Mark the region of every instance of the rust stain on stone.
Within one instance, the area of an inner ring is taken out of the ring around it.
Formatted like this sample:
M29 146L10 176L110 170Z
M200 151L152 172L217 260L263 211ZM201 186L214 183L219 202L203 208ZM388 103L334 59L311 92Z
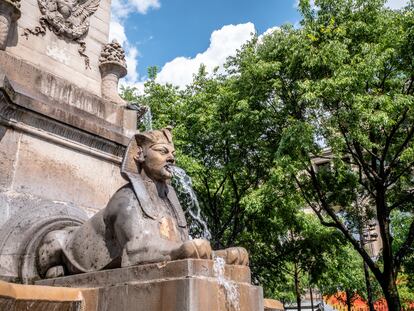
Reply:
M161 219L160 228L160 236L164 238L171 241L179 241L179 236L175 226L171 218L169 217L165 217Z

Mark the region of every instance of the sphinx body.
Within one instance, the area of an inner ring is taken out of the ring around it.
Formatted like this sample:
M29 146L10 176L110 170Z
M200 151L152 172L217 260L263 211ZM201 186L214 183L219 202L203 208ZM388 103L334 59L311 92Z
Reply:
M43 277L54 277L71 274L157 262L188 258L211 259L212 252L209 242L201 239L190 240L184 214L174 190L168 183L172 176L171 167L174 163L174 149L170 129L165 129L137 134L131 141L124 157L121 173L130 182L115 193L106 207L80 226L67 227L61 230L52 231L45 236L38 250L38 270ZM216 253L227 260L228 264L248 265L248 252L242 248L230 248Z

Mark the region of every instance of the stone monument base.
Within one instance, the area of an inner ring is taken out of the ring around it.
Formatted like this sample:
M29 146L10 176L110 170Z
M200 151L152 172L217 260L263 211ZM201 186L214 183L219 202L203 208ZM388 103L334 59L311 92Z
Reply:
M217 276L212 260L180 260L171 262L144 265L82 274L52 279L36 281L35 285L84 288L95 288L97 292L97 306L96 311L127 311L131 310L160 311L260 311L264 310L262 288L250 285L250 268L243 266L225 266L224 276Z

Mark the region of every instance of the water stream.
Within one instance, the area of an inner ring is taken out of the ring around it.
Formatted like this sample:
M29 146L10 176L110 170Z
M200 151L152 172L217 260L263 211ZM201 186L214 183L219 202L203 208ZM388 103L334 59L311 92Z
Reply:
M142 121L141 121L145 129L145 131L151 131L153 130L152 121L152 114L151 109L148 105L147 108L147 110L142 117Z
M228 309L232 311L239 311L240 309L239 300L240 298L238 286L233 282L226 278L225 273L225 260L220 257L214 256L213 261L214 259L213 270L214 274L217 279L218 283L223 289L226 297L226 301L228 304Z
M192 183L191 178L187 175L185 171L179 167L173 166L172 168L173 174L173 178L172 182L175 189L180 200L180 202L183 206L185 210L190 216L193 220L190 225L190 230L192 233L196 233L197 236L191 236L194 238L203 238L207 240L211 240L211 234L209 230L206 222L201 215L201 211L199 203L195 193L192 187Z

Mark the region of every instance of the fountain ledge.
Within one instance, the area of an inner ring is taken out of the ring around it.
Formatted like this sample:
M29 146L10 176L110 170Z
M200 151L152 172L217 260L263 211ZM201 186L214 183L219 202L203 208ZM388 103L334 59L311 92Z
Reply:
M239 295L239 309L235 310L227 301L225 289L220 284L214 273L212 260L187 259L163 263L150 264L88 273L52 279L36 281L35 285L42 285L63 287L94 288L97 292L98 301L96 310L115 311L123 310L127 311L136 309L151 311L263 311L263 293L261 287L251 285L250 269L245 266L226 266L224 275L226 279L236 284Z

